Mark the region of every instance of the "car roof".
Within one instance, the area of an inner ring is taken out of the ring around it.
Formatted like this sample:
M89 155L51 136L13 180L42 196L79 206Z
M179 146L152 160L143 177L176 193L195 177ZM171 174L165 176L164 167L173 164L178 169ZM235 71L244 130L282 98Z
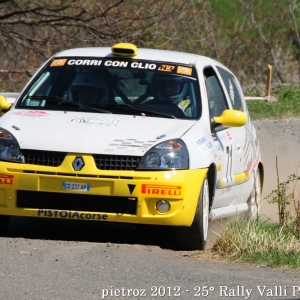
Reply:
M179 63L190 65L195 65L197 62L204 66L213 64L214 65L218 65L228 70L229 69L217 61L208 57L196 54L175 51L143 48L138 48L138 54L132 57L134 59L150 60L164 62L170 62ZM62 51L56 54L55 57L108 57L120 57L112 53L112 49L109 47L88 47L84 48L76 48Z

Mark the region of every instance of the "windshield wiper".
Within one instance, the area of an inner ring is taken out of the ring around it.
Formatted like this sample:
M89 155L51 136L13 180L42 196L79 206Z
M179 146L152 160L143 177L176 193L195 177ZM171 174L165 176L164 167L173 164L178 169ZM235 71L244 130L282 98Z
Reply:
M88 110L93 110L98 112L109 113L111 114L111 112L106 110L99 109L88 105L85 105L60 98L56 96L28 96L29 100L30 99L44 100L50 102L55 103L58 105L64 105L72 107L83 108L90 109Z
M133 106L129 104L117 104L97 103L93 103L88 105L90 107L95 107L99 108L100 107L104 107L109 109L122 111L126 110L126 111L130 110L137 111L141 113L142 116L143 114L144 113L149 113L156 116L161 116L163 117L176 119L177 118L173 115L159 112L149 109L140 107Z
M55 96L36 96L32 95L34 96L28 96L29 99L45 100L46 101L56 103L59 105L61 104L65 104L69 106L75 107L79 107L79 104L74 102L68 101L70 100L65 100Z

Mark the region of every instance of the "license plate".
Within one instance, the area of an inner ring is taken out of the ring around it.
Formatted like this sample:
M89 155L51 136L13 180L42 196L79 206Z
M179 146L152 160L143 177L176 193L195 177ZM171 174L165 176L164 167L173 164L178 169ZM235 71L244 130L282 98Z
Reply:
M81 183L67 182L63 182L62 185L62 189L65 190L83 191L90 191L90 184L86 183Z

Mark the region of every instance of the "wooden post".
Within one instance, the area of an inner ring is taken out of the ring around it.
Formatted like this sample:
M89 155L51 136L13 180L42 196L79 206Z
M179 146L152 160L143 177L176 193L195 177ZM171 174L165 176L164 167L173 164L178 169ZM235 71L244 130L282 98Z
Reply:
M270 97L271 95L271 89L272 73L272 65L268 65L267 83L266 93L266 97Z

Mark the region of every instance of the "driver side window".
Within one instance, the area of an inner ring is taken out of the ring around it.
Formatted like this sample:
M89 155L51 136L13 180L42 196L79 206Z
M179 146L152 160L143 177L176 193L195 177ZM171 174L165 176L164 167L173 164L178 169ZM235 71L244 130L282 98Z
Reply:
M223 90L213 69L211 68L205 68L204 73L206 88L208 100L209 101L210 115L211 117L220 116L224 110L228 108Z

